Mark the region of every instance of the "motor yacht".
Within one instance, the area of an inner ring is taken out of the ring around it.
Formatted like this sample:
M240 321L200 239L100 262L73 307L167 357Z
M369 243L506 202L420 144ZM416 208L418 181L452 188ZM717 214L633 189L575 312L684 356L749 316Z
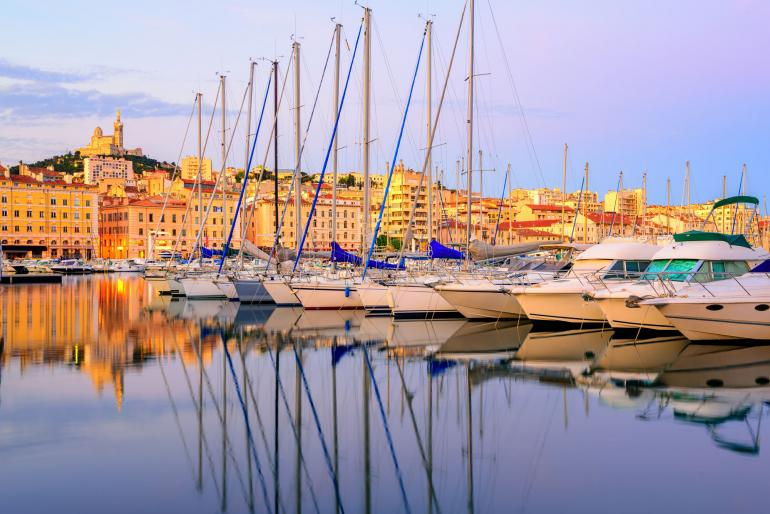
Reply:
M90 265L79 259L67 259L61 261L58 263L51 266L51 270L56 273L63 274L89 274L93 273L93 269Z
M523 287L515 287L510 290L530 320L584 324L606 323L606 318L596 303L586 298L586 294L610 283L623 282L645 270L660 247L651 244L621 239L610 239L589 248L576 257L571 270L563 277Z

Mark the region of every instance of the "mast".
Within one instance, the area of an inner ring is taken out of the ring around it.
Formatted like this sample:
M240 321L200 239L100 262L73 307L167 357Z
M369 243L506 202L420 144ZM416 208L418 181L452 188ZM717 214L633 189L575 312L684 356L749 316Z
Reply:
M224 250L224 245L226 241L225 231L224 227L228 227L226 207L226 184L227 180L226 173L226 159L227 155L226 148L226 99L225 90L226 76L220 74L221 90L221 151L222 165L221 169L222 191L222 203L223 225L222 234L223 240L222 244ZM223 254L222 258L224 262L225 255ZM212 195L214 195L216 191L212 191Z
M433 22L429 19L426 23L427 55L426 82L427 126L426 145L431 145L432 121L432 26ZM433 176L431 172L432 166L432 148L426 147L428 154L427 162L428 178L428 212L427 219L428 229L427 240L429 244L433 238Z
M562 200L561 217L562 235L562 239L566 241L565 211L566 199L566 191L567 169L567 164L568 146L566 142L564 145L563 172L562 189Z
M512 226L514 214L513 211L513 201L509 191L506 191L506 195L508 198L509 215L508 232L508 245L512 244ZM508 176L507 177L508 188L511 189L511 165L512 164L508 163L507 172Z
M479 158L479 184L480 194L479 207L480 211L479 218L479 227L482 241L485 241L485 228L483 206L484 208L483 199L483 175L484 171L483 166L483 154L481 149L478 150Z
M361 251L368 246L369 239L370 211L370 180L369 176L370 138L370 107L371 93L370 89L371 71L371 11L368 7L364 9L364 66L363 89L363 152L362 156L364 188L363 203L363 218Z
M642 176L643 194L642 201L643 199L641 213L643 224L646 219L647 201L647 172L645 171ZM637 217L639 214L637 212Z
M197 125L198 163L198 171L197 175L198 183L198 217L195 222L197 226L203 211L202 190L202 117L201 119L202 111L202 93L198 92L197 95L198 100ZM201 263L202 261L202 253L198 247L198 249ZM193 252L197 249L193 248Z
M457 229L459 224L459 210L460 186L460 179L461 175L460 160L456 160L456 164L455 199L455 229Z
M722 195L722 199L726 198L727 196L727 176L723 174L723 181L722 188L723 190ZM722 226L721 231L724 233L726 229L725 222L726 221L726 217L723 208L722 217Z
M301 201L301 158L300 143L301 121L300 116L301 112L300 99L300 43L296 40L293 44L294 84L294 114L295 136L295 154L296 166L294 176L294 191L295 227L295 248L299 252L299 231L302 224Z
M278 60L273 61L274 87L274 125L273 129L274 169L274 224L276 230L278 230L279 224L279 193L278 170ZM277 238L280 242L280 234L277 234Z
M332 154L332 167L333 177L332 200L332 241L337 241L337 199L338 177L338 141L339 129L334 135ZM339 104L340 61L340 53L341 33L342 25L338 23L335 27L335 70L334 75L333 104L334 119L338 118ZM331 265L336 268L336 262Z
M685 199L686 205L686 229L689 230L690 226L691 216L690 185L690 165L689 160L685 162Z
M619 190L620 198L619 197L620 212L621 237L625 237L624 214L624 209L622 200L624 196L623 193L623 172L621 169L619 180Z
M671 184L670 177L667 177L667 181L666 200L667 203L666 208L666 213L667 233L671 235L670 212L670 192Z
M253 79L255 63L250 61L249 68L249 82L248 103L245 150L244 157L244 181L246 180L246 176L249 172L248 167L249 163L250 143L250 132L252 124L253 93L254 87ZM241 224L241 248L243 248L243 242L246 238L247 228L245 225L245 217L239 213L235 213L236 216L240 216ZM241 260L243 255L241 251Z
M588 196L589 188L588 190L589 176L589 165L588 160L585 165L585 196L583 204L584 226L583 242L587 244L588 238L588 220L587 216L588 212Z
M467 161L466 170L467 174L466 223L466 260L469 265L470 261L470 254L471 228L472 218L471 213L472 203L471 199L472 181L473 155L473 130L474 60L474 36L475 22L474 18L475 10L474 0L469 0L469 54L468 75L467 79L468 85L467 112L467 144L466 153Z

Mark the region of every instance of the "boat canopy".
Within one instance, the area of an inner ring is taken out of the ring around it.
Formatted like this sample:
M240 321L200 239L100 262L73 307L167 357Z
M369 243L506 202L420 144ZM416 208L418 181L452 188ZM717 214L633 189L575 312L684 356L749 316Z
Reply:
M755 197L746 195L739 195L725 198L721 200L715 202L712 209L716 209L728 205L746 203L755 205L759 205L759 199Z
M461 260L465 259L465 254L455 249L449 248L441 244L434 240L431 240L429 244L428 255L431 259L450 259Z
M710 232L693 230L673 235L674 241L679 243L680 242L713 241L719 241L724 242L732 246L739 246L747 248L752 248L743 234L727 234L715 232Z

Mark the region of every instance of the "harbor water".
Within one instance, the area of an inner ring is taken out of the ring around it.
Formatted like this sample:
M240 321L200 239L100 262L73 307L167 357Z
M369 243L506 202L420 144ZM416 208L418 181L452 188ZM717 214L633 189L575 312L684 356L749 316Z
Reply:
M766 482L770 472L770 454L764 446L770 395L770 345L693 344L676 335L617 334L608 328L549 330L527 323L485 323L460 320L396 321L388 317L366 317L362 311L308 311L205 300L191 301L161 296L138 274L64 277L62 284L0 285L0 513L284 512L479 512L759 512L767 509Z

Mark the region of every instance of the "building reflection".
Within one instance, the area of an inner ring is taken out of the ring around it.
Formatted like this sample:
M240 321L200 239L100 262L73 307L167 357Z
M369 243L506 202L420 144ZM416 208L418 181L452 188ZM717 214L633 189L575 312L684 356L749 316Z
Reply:
M0 317L2 324L0 335L3 341L2 366L18 365L22 374L31 366L70 366L89 376L96 391L101 394L105 389L112 389L118 410L122 407L124 392L124 374L129 369L141 369L147 362L163 356L180 355L186 363L197 365L198 359L193 344L201 333L199 323L190 320L169 318L166 312L148 309L148 305L156 296L140 277L115 276L67 277L64 285L34 285L7 287L0 291ZM204 338L202 353L204 365L211 361L216 338Z

